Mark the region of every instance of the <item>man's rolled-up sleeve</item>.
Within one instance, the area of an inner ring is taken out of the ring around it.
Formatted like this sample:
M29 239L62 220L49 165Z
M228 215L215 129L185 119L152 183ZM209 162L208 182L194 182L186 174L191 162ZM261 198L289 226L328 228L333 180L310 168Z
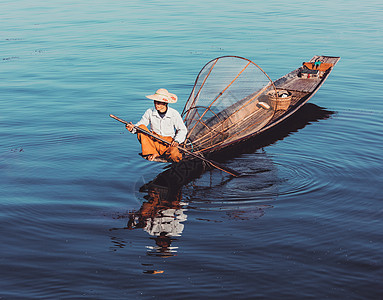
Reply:
M183 143L185 141L187 134L187 129L179 113L177 113L177 116L175 120L175 125L176 133L174 139L175 141L179 143Z

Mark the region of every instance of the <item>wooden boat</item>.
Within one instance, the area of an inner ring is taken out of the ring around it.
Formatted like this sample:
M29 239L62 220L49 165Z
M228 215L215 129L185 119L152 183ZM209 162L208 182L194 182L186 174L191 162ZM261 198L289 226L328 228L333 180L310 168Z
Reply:
M188 130L186 148L190 151L204 155L210 155L251 138L265 132L295 113L315 94L325 81L340 58L328 56L315 56L309 61L304 63L297 69L274 81L255 63L247 59L236 56L225 56L214 59L206 64L197 77L191 93L182 113L183 118ZM185 159L191 158L186 155Z

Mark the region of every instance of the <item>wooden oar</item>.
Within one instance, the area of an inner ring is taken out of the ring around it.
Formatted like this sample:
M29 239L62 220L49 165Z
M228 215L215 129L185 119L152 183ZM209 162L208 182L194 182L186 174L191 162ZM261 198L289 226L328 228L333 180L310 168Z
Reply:
M221 165L221 164L218 163L207 159L199 155L189 151L181 146L177 146L178 149L188 154L204 161L208 163L214 167L227 173L235 177L239 177L240 175L241 174L236 171ZM171 146L171 142L167 141L156 135L152 134L152 133L137 126L134 126L135 129L164 143ZM111 114L110 113L110 117L111 117L118 121L127 125L130 123L117 117Z

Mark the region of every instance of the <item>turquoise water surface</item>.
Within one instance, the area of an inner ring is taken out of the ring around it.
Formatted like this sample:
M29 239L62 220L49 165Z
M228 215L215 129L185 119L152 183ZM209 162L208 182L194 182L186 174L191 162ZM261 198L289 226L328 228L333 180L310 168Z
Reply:
M0 299L194 299L198 298L271 299L381 299L383 274L382 201L383 85L381 66L383 43L383 3L379 1L239 1L73 1L21 1L1 2L0 19L0 193L1 242L0 247ZM328 79L301 114L282 126L261 148L250 144L221 162L243 173L241 178L230 178L218 170L209 171L182 187L179 197L164 209L154 205L154 214L146 218L143 212L154 199L140 188L164 170L165 164L149 162L139 157L140 147L135 137L108 115L112 113L135 123L152 103L144 97L162 87L178 95L179 101L172 106L181 112L200 69L211 59L225 55L237 55L254 60L274 81L316 55L341 56L340 60ZM142 214L141 223L129 224L129 216Z

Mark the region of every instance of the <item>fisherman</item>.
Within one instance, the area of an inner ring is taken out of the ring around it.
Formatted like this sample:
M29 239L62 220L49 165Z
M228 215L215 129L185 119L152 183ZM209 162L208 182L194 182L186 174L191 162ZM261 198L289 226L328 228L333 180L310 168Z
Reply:
M185 141L187 129L179 113L175 109L168 107L168 103L176 103L178 98L175 94L170 93L165 89L161 88L156 91L155 94L146 96L149 99L154 100L154 107L147 110L146 111L139 122L134 125L131 122L125 126L131 133L137 133L137 137L142 147L142 156L148 160L152 161L161 156L162 156L171 161L178 162L182 159L182 155L177 147L177 146ZM167 145L150 136L140 132L136 132L134 126L137 126L145 130L149 131L147 127L150 123L152 133L171 143L170 147Z

